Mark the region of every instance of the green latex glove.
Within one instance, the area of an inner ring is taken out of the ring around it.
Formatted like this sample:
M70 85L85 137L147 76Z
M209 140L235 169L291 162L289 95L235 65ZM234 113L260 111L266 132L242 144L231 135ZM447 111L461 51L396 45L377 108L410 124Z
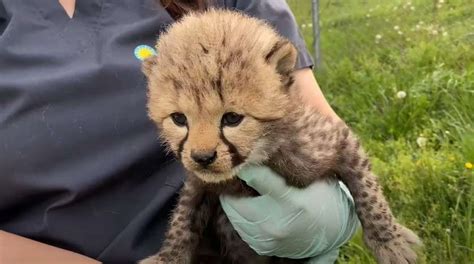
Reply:
M359 221L355 212L354 203L347 188L341 183L336 181L322 181L316 182L304 189L300 189L286 185L285 180L267 167L249 165L241 170L238 176L250 186L260 193L260 197L238 198L221 195L220 200L223 208L230 221L243 240L260 255L275 256L297 259L304 258L312 258L308 263L333 263L337 258L339 247L349 240L355 232L359 225Z

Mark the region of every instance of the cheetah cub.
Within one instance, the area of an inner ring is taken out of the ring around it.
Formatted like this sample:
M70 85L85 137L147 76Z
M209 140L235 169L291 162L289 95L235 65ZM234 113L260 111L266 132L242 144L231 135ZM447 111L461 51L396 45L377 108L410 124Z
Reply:
M390 264L416 263L416 255L411 246L421 243L414 233L397 222L390 209L375 175L371 171L370 164L356 137L344 123L322 116L314 109L303 106L294 93L292 73L297 59L297 53L295 47L264 22L233 11L211 10L203 13L190 14L172 26L160 38L156 46L158 56L147 59L142 66L148 81L148 104L149 116L158 126L162 140L183 164L189 173L170 223L169 229L159 253L146 259L140 263L302 263L306 260L293 260L273 257L259 256L241 239L230 223L219 203L219 194L238 195L256 195L252 189L236 177L236 173L247 164L265 164L285 178L287 184L302 188L314 182L332 178L341 180L347 185L355 200L357 213L362 225L366 244L373 252L379 263Z

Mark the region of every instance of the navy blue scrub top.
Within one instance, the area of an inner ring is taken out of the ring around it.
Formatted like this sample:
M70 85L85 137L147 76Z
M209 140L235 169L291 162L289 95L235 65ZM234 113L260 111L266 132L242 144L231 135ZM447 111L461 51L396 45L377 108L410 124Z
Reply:
M181 165L168 156L158 142L156 129L146 114L146 92L145 79L140 70L140 61L132 54L136 46L143 44L153 46L158 36L173 20L163 8L152 0L99 0L77 1L74 17L70 20L57 0L26 1L0 0L0 229L83 254L108 263L131 263L159 250L171 210L175 203L177 192L182 185L184 174ZM220 0L217 5L240 10L268 21L299 48L298 68L311 66L312 62L299 33L293 16L284 0Z

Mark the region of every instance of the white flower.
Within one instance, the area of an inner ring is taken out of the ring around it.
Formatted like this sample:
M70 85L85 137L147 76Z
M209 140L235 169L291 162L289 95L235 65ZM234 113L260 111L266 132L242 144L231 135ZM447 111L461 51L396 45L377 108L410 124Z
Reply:
M447 37L448 35L448 31L447 33L446 31L442 33L443 37Z
M418 24L415 26L416 30L418 30L422 27Z
M422 148L426 146L428 139L422 136L421 136L417 138L416 141L417 145Z
M401 99L405 98L407 94L406 93L405 91L398 91L396 95L397 98Z
M416 9L414 8L416 7L412 6L411 5L410 10L414 11Z
M445 133L446 134L448 134L449 136L450 132L451 131L446 130Z
M438 35L438 31L436 30L432 30L431 34L432 33L434 35Z
M306 28L306 24L302 24L301 26L302 28Z
M394 25L394 30L398 31L400 28L397 24L395 27Z
M378 40L382 39L382 35L381 34L377 34L375 37L377 41Z
M403 32L399 30L398 33L399 35L403 35Z
M439 0L438 3L442 4L446 1L443 0Z
M369 18L372 16L370 14L366 14L366 17Z
M435 6L439 9L442 7L442 3L441 5L440 3Z
M311 23L308 24L309 27L313 27L313 24Z

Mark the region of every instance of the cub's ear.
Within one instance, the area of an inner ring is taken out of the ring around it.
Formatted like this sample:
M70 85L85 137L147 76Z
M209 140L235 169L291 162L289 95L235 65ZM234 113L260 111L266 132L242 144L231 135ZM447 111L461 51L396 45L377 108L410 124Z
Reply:
M265 57L265 59L269 64L274 65L277 71L281 75L286 76L290 74L294 69L296 63L297 57L297 51L293 44L288 40L280 40L274 44L270 50Z
M157 56L155 55L153 56L151 56L143 60L142 65L142 71L145 75L145 76L149 77L152 71L152 68L156 65L157 61Z

